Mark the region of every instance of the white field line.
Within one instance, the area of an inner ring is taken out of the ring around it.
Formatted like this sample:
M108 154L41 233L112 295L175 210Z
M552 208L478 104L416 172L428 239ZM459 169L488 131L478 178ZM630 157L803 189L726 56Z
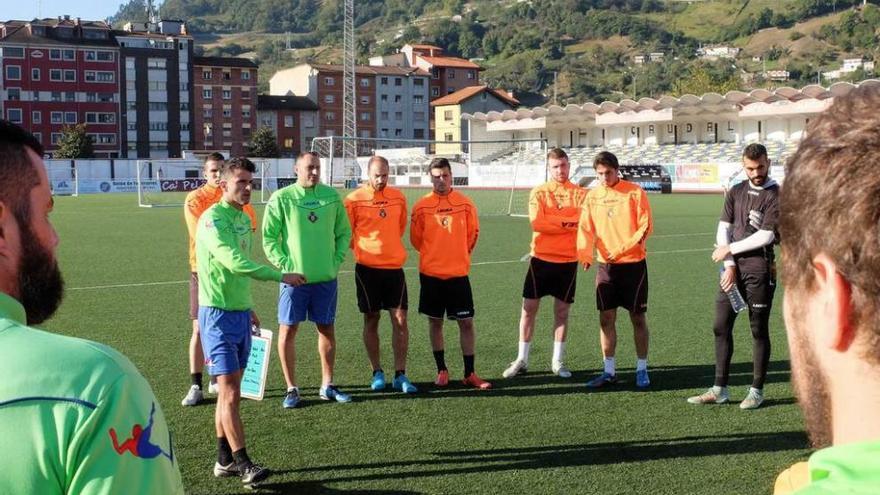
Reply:
M157 286L187 284L190 280L179 280L177 281L167 281L138 283L105 285L74 287L67 288L68 291L99 290L121 288L127 288ZM714 250L711 248L698 248L691 249L660 251L649 252L648 255L658 255L688 253L710 251ZM520 263L528 260L529 255L527 254L518 260L506 260L479 262L473 263L470 266L477 266ZM354 270L340 270L339 274L353 274ZM413 266L406 266L404 270L415 270L419 267Z

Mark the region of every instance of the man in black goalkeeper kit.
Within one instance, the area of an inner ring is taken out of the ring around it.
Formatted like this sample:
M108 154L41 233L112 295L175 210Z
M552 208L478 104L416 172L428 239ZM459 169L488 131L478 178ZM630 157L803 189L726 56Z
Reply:
M717 296L714 326L716 367L714 385L702 394L688 398L688 402L695 404L722 404L729 401L728 381L730 364L733 351L733 327L737 316L727 292L737 288L748 306L753 345L753 382L745 398L740 404L740 409L747 410L759 408L764 401L763 388L771 352L769 333L769 320L776 283L774 244L778 243L777 226L779 215L779 185L768 176L770 164L765 146L753 142L744 149L742 163L748 179L728 190L718 229L712 260L725 264L720 279L720 289Z

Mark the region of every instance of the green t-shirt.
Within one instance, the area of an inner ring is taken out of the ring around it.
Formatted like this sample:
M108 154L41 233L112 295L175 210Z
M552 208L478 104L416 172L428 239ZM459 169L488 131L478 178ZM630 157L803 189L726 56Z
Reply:
M104 345L80 339L58 335L27 327L24 308L10 296L0 292L0 393L0 450L3 460L0 493L55 494L183 494L183 488L175 450L163 413L148 383L126 357Z
M880 441L868 441L831 447L820 450L813 454L809 460L810 480L810 485L794 493L801 495L840 494L865 495L875 495L880 493Z
M250 278L266 281L281 281L282 273L268 266L257 263L250 259L253 243L253 234L250 216L226 202L222 200L203 212L198 222L196 238L196 254L199 283L199 305L232 311L246 311L253 307Z
M311 188L304 188L298 184L292 184L273 193L266 206L262 230L264 251L268 260L283 271L303 274L307 283L318 283L333 280L337 277L340 266L345 259L351 238L351 227L340 195L331 187L321 184Z

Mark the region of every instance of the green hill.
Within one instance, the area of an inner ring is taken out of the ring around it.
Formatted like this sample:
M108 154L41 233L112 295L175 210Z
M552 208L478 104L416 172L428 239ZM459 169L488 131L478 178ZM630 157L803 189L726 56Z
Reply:
M449 54L478 59L486 69L481 78L493 85L513 90L526 105L541 104L553 99L553 79L559 103L743 88L769 85L761 77L762 70L785 69L791 73L790 85L802 85L815 80L817 71L837 68L844 57L876 58L880 41L880 10L874 4L861 9L861 0L752 0L748 1L570 0L385 0L357 0L358 57L364 64L369 55L392 53L407 42L430 42L445 48ZM304 61L341 62L342 0L165 0L161 7L162 17L185 19L206 54L248 56L259 60L262 89L276 70ZM707 61L697 58L697 47L708 44L726 44L743 49L735 60ZM143 20L143 0L133 0L122 6L112 21ZM664 61L636 66L633 57L662 51ZM850 77L866 77L865 73L854 73Z

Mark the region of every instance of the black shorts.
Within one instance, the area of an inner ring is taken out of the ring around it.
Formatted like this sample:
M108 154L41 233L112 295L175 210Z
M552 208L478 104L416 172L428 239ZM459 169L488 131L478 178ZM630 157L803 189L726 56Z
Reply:
M623 307L632 313L643 313L647 311L648 289L648 273L646 261L642 260L634 263L598 264L596 279L596 295L597 307L599 311L610 310L619 307Z
M772 310L772 306L776 285L775 274L771 272L759 272L755 273L747 272L737 272L736 283L740 292L747 304L750 313L760 313L764 312L768 313ZM730 305L729 299L726 293L719 289L716 299L716 303Z
M197 272L191 272L191 276L189 286L189 315L191 320L198 320L198 309L199 305L198 300L198 294L199 290L198 285L198 276Z
M468 276L442 279L420 273L420 289L419 312L429 317L441 319L445 316L451 320L455 320L473 318L474 314L473 296Z
M549 294L559 300L570 304L574 302L578 265L578 261L561 263L545 261L535 257L531 257L523 288L523 299L539 299Z
M374 313L382 310L399 309L407 310L408 306L408 296L405 275L403 269L381 269L368 267L357 263L355 269L355 276L358 307L361 313Z

